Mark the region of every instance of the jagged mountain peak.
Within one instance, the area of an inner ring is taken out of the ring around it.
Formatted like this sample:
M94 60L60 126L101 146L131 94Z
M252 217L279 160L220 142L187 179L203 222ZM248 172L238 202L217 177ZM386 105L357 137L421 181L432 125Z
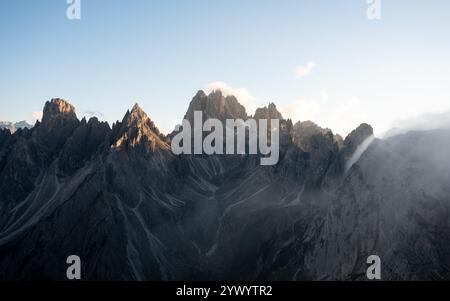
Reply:
M202 90L198 90L198 91L194 97L194 98L207 97L207 94Z
M77 119L75 111L75 107L67 101L63 99L58 98L54 98L49 101L47 101L44 107L42 121L45 124L51 121L52 119L61 117L69 119Z
M218 89L214 89L209 93L208 97L222 97L223 95L223 94L222 90Z
M450 279L445 259L449 252L448 218L450 210L448 184L450 169L447 158L450 151L450 130L412 133L377 142L358 160L358 167L345 172L346 154L353 155L352 147L374 133L371 126L363 124L348 136L343 151L337 148L331 131L309 122L298 123L300 139L304 134L306 151L281 143L280 163L274 167L255 167L253 158L238 156L173 156L169 150L161 151L167 144L157 135L150 119L139 106L135 106L114 127L113 132L96 118L79 121L59 117L72 116L73 110L63 102L49 102L46 116L55 118L48 126L38 125L35 129L11 135L8 129L0 132L0 280L64 280L66 275L58 268L75 249L84 262L86 280L260 280L365 280L367 254L379 254L383 261L396 269L384 269L384 280L409 280ZM198 92L196 101L207 110L216 109L214 101L232 99ZM283 121L288 135L293 131L290 121ZM223 111L211 111L232 115L233 111L224 104ZM262 113L276 110L276 106L269 105Z
M227 119L247 119L248 117L244 106L239 103L236 97L232 95L224 96L224 93L219 89L214 89L208 96L204 91L200 90L193 98L190 104L187 112L185 116L185 119L192 121L194 117L194 111L203 111L203 119L216 118L223 121Z
M143 146L148 151L154 151L157 149L167 149L168 147L164 137L154 123L140 106L136 103L131 110L126 113L121 123L114 125L113 132L115 132L112 147L116 149L128 149Z
M354 130L347 136L343 142L341 153L341 156L345 162L352 157L360 145L362 145L368 138L373 137L374 133L373 127L368 124L363 123Z
M312 143L315 136L320 136L325 137L328 141L330 146L336 143L340 146L342 138L337 135L333 135L332 131L327 128L323 128L313 122L308 120L303 122L297 122L294 126L294 143L299 147L305 151L311 152L313 148Z
M149 117L145 111L136 103L132 108L131 111L129 109L122 120L122 125L128 127L135 127L142 128L149 127L152 131L157 131L159 135L159 131Z
M265 107L261 108L258 108L255 113L254 118L259 120L260 119L277 119L282 120L284 119L282 115L278 110L275 104L273 103L269 103L269 105Z
M374 135L374 131L372 127L369 124L363 123L354 130L346 137L344 141L344 145L348 146L349 145L354 145L358 146L360 144L366 139L371 136Z
M143 110L139 105L138 103L135 103L131 111L131 113L138 114L146 114Z
M323 128L312 121L308 120L306 121L299 121L294 125L294 129L297 131L301 131L305 135L324 134L331 132L332 134L332 130L328 128Z

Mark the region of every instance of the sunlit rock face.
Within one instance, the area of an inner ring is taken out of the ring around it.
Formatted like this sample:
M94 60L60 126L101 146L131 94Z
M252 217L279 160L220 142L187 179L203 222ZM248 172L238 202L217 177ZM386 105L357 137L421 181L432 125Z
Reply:
M450 166L448 158L450 151L450 131L413 132L383 140L375 139L347 170L347 162L374 131L364 123L344 139L308 121L296 123L284 119L273 104L257 110L253 119L280 119L280 160L276 166L261 166L255 155L209 156L173 155L170 146L170 136L162 135L149 116L136 104L120 121L111 126L94 118L78 120L73 106L60 98L45 103L42 120L31 129L18 131L0 130L0 280L66 280L67 256L76 254L82 259L84 280L365 280L366 260L369 255L379 255L383 263L382 276L385 280L449 279L450 253ZM244 119L250 118L236 98L215 91L208 95L200 90L190 103L185 118L192 121L194 111L201 110L205 118Z
M115 134L112 148L117 149L129 149L141 147L144 151L151 152L161 149L167 150L169 147L167 141L164 141L165 137L161 134L159 130L143 110L136 104L131 111L126 113L122 122L116 125L114 129Z

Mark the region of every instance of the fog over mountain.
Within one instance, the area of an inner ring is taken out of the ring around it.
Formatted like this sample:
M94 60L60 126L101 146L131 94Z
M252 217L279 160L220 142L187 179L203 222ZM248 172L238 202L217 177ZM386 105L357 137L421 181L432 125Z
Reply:
M0 121L0 130L7 129L12 133L20 129L23 129L28 128L26 129L32 128L32 125L27 123L26 121L16 122L16 123L5 121Z
M66 280L67 256L76 254L82 259L83 280L366 280L367 256L379 255L382 261L382 276L384 280L450 279L450 130L442 129L410 132L381 140L374 138L372 126L364 123L344 138L309 121L294 122L282 118L274 103L257 110L254 119L280 118L280 160L276 166L261 166L257 155L196 156L190 155L175 156L169 147L172 135L164 136L148 115L136 104L120 121L111 126L95 118L79 120L72 105L60 98L45 103L43 118L32 128L14 132L0 129L0 280ZM206 118L228 119L250 118L244 108L233 95L225 97L217 90L208 95L200 90L192 100L184 117L190 121L194 110L201 110Z
M450 129L450 111L440 113L432 113L416 116L412 118L407 119L399 120L393 124L392 128L384 134L384 138L386 138L405 133L412 131L419 131L441 129Z

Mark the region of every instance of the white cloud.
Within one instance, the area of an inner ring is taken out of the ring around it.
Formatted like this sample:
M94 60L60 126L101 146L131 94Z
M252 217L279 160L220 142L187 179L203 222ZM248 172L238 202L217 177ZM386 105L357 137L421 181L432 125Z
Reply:
M43 112L41 111L36 111L32 113L32 121L33 125L36 121L41 121L43 114Z
M294 123L298 121L304 121L309 120L313 121L317 119L320 111L320 105L317 101L306 99L300 99L285 106L280 107L279 110L285 119L286 118L291 119Z
M389 130L384 134L384 138L386 138L411 131L423 131L439 129L450 129L450 111L439 113L431 113L420 115L413 117L400 120L394 121L390 130Z
M324 90L320 92L321 96L321 100L322 104L324 104L328 103L329 97L328 92Z
M345 136L361 124L367 121L364 114L360 103L360 99L355 97L351 97L334 108L329 117L330 123L330 128L335 132Z
M328 92L324 91L321 91L319 99L299 99L287 105L279 107L279 110L283 117L292 119L293 123L308 121L312 121L320 126L329 128L335 133L345 136L365 121L365 115L360 104L360 99L353 97L349 98L345 101L341 102L334 102L329 100Z
M91 117L96 117L97 119L102 120L104 117L103 113L102 113L98 111L85 111L84 116L88 119L93 118Z
M260 107L257 102L255 97L245 88L238 88L232 87L225 82L217 81L218 82L213 82L207 85L204 90L208 94L215 90L221 90L224 96L235 96L240 103L246 108L247 114L253 115L258 107Z
M350 97L340 103L330 97L326 90L321 90L316 99L312 99L300 98L286 105L277 105L278 109L284 118L289 118L295 123L299 121L312 121L316 123L320 126L329 128L335 133L345 136L360 125L362 123L367 121L359 99L355 97ZM245 88L238 88L232 87L224 82L213 82L206 86L205 92L209 93L215 90L221 90L224 96L234 95L238 100L246 109L248 114L253 114L258 107L265 106L258 103L256 98Z
M317 65L314 61L310 61L305 65L301 65L297 66L296 71L296 76L299 78L305 77L310 75L311 74L313 70Z

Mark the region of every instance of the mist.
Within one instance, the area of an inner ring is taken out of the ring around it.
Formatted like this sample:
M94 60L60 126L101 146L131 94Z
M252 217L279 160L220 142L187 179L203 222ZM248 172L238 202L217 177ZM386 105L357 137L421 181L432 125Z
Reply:
M391 129L386 132L383 136L383 138L387 138L398 135L406 133L412 131L425 131L439 129L450 129L450 111L439 113L430 113L417 116L412 118L395 121Z

